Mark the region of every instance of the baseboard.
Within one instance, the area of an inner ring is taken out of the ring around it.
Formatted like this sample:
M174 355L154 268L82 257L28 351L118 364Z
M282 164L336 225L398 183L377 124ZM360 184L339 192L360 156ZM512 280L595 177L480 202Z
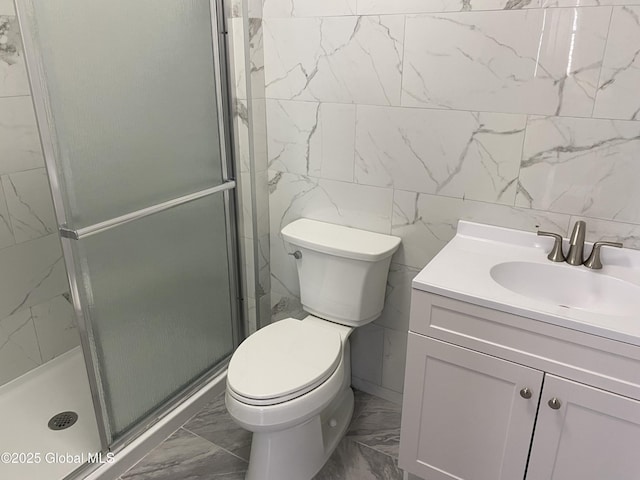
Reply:
M389 401L398 405L402 405L402 401L403 397L402 394L357 377L352 376L352 386L357 389L378 397Z

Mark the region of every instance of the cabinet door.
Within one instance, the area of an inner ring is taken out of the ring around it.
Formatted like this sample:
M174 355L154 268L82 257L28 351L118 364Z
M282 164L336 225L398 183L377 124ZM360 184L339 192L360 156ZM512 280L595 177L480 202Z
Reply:
M640 476L640 402L608 392L546 374L527 476L527 480L601 480L605 479L620 480L638 480ZM557 409L550 408L549 401L554 398L558 399L560 403Z
M543 377L542 372L422 336L409 333L400 451L400 467L427 480L523 480ZM523 398L520 391L527 387L531 393L530 398Z

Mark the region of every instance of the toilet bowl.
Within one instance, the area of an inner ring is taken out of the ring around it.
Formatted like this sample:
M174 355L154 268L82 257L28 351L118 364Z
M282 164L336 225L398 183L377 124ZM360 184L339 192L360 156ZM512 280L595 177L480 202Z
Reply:
M225 401L229 414L242 427L253 432L247 480L310 480L322 467L346 432L353 412L354 399L351 387L349 336L354 328L372 322L382 311L388 270L392 255L399 246L400 238L301 218L282 229L282 235L296 253L295 258L300 284L301 302L308 316L302 320L288 318L265 327L246 339L233 354L228 370Z

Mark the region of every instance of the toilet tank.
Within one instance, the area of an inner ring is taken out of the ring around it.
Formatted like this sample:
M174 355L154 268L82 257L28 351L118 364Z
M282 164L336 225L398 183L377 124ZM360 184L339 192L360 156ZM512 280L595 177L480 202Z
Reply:
M313 315L341 324L357 327L370 322L381 314L384 304L387 277L392 254L399 248L401 238L308 219L298 219L282 229L282 235L289 245L291 253L299 251L301 255L296 260L300 286L301 302L305 310Z

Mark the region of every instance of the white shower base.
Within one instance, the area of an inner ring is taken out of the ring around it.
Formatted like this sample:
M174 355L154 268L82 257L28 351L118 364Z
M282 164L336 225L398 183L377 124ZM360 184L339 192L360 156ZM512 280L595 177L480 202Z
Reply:
M60 480L82 465L66 461L67 453L73 456L97 452L101 449L87 376L81 350L78 347L5 385L0 388L0 410L2 417L0 429L0 455L5 452L32 455L32 460L36 460L35 454L40 454L40 463L24 464L6 463L6 459L0 457L0 480ZM75 411L79 417L75 425L63 431L51 431L46 424L52 416L63 411Z

